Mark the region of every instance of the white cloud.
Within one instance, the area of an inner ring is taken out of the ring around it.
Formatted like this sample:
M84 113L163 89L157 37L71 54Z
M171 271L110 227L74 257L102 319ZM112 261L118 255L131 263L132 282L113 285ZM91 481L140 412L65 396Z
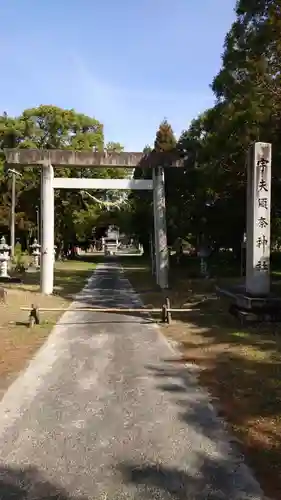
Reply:
M25 60L25 71L22 65L22 56L14 53L13 63L5 62L3 72L8 76L5 91L6 110L14 114L20 113L24 108L36 106L42 103L56 105L68 108L74 108L78 111L94 116L104 124L106 141L112 140L121 142L127 150L141 150L146 143L153 144L157 128L164 117L171 123L177 137L183 129L187 128L191 119L212 104L212 95L210 91L202 92L196 90L183 92L173 88L167 90L163 88L132 86L128 84L122 86L115 81L101 75L98 68L90 64L79 55L59 52L55 54L43 54L36 64L30 64L31 54ZM12 81L16 87L17 91L9 92ZM15 78L20 72L21 80Z
M154 88L140 88L125 86L120 86L113 81L105 81L95 68L91 69L80 57L74 57L73 62L76 96L82 106L84 111L93 114L104 123L106 140L118 140L130 149L141 149L147 143L152 143L159 124L164 117L171 123L177 136L179 136L182 130L188 127L190 120L213 103L213 98L211 92L179 92L173 89L169 90L163 89L158 90Z

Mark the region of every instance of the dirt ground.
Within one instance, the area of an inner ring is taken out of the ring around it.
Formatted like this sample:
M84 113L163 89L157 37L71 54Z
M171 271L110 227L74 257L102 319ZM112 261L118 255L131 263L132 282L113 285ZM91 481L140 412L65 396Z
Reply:
M50 296L42 296L39 289L40 277L39 272L27 273L21 276L22 284L0 284L7 292L6 304L0 303L0 398L18 373L23 370L36 351L44 342L53 327L63 312L48 312L40 314L40 324L32 329L28 328L29 318L29 311L20 311L20 307L29 307L35 303L38 307L59 308L67 308L73 299L73 295L81 290L87 277L93 272L95 265L92 261L68 261L61 263L56 263L55 270L55 279L54 294Z
M172 307L193 307L199 310L189 313L174 314L172 324L161 326L163 333L178 345L180 354L178 360L179 368L186 363L193 363L198 366L200 383L208 390L220 415L224 417L255 474L266 494L276 500L281 499L281 331L280 324L266 324L261 326L241 327L239 321L230 315L225 301L217 298L214 290L215 280L189 279L184 269L173 269L171 276L171 287L164 293L156 289L149 268L141 260L124 264L126 274L134 287L140 294L145 305L158 307L162 305L166 295L170 298Z

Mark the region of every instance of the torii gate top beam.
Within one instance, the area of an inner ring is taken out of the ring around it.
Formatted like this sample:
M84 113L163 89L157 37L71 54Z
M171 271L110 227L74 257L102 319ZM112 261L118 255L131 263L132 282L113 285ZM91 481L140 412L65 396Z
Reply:
M48 150L32 149L12 149L4 149L7 165L38 166L51 164L55 167L62 166L88 168L106 168L110 167L119 168L134 168L138 167L143 168L149 166L166 166L161 163L162 153L153 153L146 155L140 152L126 152L116 153L62 150L52 149ZM179 167L183 166L183 161L173 156L168 166Z

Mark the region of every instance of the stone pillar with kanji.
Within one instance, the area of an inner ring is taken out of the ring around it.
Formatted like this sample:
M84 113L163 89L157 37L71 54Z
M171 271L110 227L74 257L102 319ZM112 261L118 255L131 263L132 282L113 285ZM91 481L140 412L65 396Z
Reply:
M270 291L270 231L271 189L271 174L272 148L270 143L257 142L252 145L248 158L247 173L247 229L246 252L246 292L250 295L256 297L264 297L269 295Z

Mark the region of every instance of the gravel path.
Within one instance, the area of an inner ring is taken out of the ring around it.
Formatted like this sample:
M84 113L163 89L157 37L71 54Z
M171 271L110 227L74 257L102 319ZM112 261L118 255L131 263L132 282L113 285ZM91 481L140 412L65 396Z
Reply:
M263 498L259 488L248 470L231 450L228 439L205 394L197 385L195 371L190 367L180 369L175 361L176 357L153 323L144 317L122 314L79 312L67 312L23 375L11 386L0 404L0 500L78 499L83 500L154 499L195 500L259 500ZM79 304L111 307L141 305L118 265L110 263L99 266L78 300Z

